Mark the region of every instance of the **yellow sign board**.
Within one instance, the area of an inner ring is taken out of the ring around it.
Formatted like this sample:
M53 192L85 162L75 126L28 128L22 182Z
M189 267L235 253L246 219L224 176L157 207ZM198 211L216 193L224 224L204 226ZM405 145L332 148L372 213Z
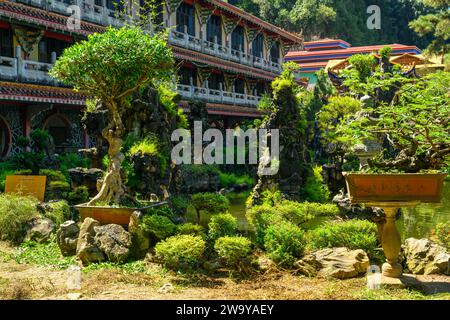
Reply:
M6 177L5 193L15 193L27 196L32 196L36 198L40 201L44 201L45 190L46 182L46 176L11 175Z

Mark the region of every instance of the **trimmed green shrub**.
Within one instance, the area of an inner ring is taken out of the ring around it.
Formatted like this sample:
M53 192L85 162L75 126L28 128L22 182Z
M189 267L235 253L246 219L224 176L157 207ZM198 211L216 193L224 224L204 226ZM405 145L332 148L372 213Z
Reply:
M159 215L146 215L143 219L141 225L142 229L147 232L151 234L156 240L162 240L171 236L175 234L177 229L176 225L171 221L168 217Z
M72 168L76 168L78 167L85 168L89 168L91 164L91 160L89 158L83 157L76 153L68 153L66 154L58 155L58 159L60 163L59 168L64 175L65 175L66 179L69 179L69 175L68 170Z
M174 196L169 199L169 205L176 214L183 216L187 213L188 208L190 204L190 202L189 198L182 196Z
M59 200L65 198L67 198L67 194L70 190L70 185L68 182L62 181L51 181L47 183L47 185L45 195L46 201L53 200Z
M18 244L22 241L26 231L27 224L34 218L40 216L40 215L36 208L37 200L31 197L25 197L12 194L0 194L0 239L9 241L15 244Z
M178 235L169 238L158 243L155 247L156 258L165 266L169 268L181 270L184 269L190 269L198 266L205 250L206 243L200 236L186 235Z
M301 257L304 251L306 244L305 234L303 230L296 226L288 222L283 221L268 227L265 233L264 240L264 246L270 258L279 265L286 267L291 267L296 260Z
M177 234L185 234L183 235L189 234L196 235L204 237L205 235L205 229L201 226L197 224L189 223L183 223L185 224L178 225L177 228Z
M219 214L212 217L208 225L208 238L213 241L214 241L220 237L227 236L232 236L236 235L237 229L237 220L234 216L229 213Z
M260 247L264 247L264 239L266 230L269 226L283 221L283 219L275 207L267 204L263 205L255 206L251 208L246 211L246 217L250 227L254 230L256 237L256 242Z
M434 233L437 242L448 250L450 250L450 222L447 222L443 223L439 223L435 226Z
M330 248L335 247L346 247L350 249L362 249L368 253L369 257L374 256L377 245L377 228L374 223L364 220L355 219L342 222L325 222L324 225L313 230L308 233L309 242L309 246L314 249Z
M330 197L330 193L327 185L323 183L322 170L322 166L315 166L313 169L313 174L307 178L304 188L303 192L305 200L315 202L322 203L326 203Z
M146 212L150 215L155 215L164 216L170 219L173 219L175 215L173 210L167 205L163 205L161 206L150 208Z
M47 177L47 182L53 182L57 181L64 182L68 182L68 180L65 175L61 171L49 169L43 169L39 170L39 175L42 175Z
M85 186L78 186L68 193L67 198L70 204L74 205L79 204L86 203L89 199L89 192L87 187Z
M210 214L217 214L227 212L230 206L229 200L224 196L217 193L197 193L192 196L192 204L195 209L197 213L198 224L200 221L200 212L205 211Z
M214 248L218 255L228 266L233 267L239 266L239 265L244 258L248 257L251 252L251 241L245 237L233 236L235 237L228 236L217 238Z
M52 220L56 225L58 227L64 222L70 219L71 214L71 210L69 205L66 200L62 200L60 201L54 202L50 202L46 204L48 208L45 213L44 215L48 218Z

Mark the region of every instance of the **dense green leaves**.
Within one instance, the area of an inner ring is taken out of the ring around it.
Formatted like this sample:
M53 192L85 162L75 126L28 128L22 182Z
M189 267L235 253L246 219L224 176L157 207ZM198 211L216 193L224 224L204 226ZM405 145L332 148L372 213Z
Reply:
M89 35L87 40L79 42L64 51L63 55L59 58L50 74L59 80L104 101L125 98L141 87L157 80L162 82L171 80L172 74L173 57L163 37L159 34L153 36L146 33L138 27L125 27L120 29L108 28L105 33Z

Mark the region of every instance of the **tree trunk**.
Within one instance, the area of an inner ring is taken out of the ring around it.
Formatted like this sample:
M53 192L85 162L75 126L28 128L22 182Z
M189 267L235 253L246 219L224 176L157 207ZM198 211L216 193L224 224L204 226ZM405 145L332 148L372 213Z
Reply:
M109 202L120 203L121 199L125 196L125 188L122 179L121 170L121 166L124 159L125 158L121 151L123 143L122 136L124 131L124 127L118 110L118 106L116 102L110 100L107 104L111 117L110 123L108 125L102 132L102 136L108 141L109 146L108 150L109 162L108 169L101 188L99 192L87 205L94 205L99 202Z

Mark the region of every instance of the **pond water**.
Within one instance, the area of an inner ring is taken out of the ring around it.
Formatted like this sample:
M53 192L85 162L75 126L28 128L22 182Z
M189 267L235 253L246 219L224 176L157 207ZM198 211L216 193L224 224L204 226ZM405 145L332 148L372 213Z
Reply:
M441 204L421 204L415 208L402 209L402 216L396 223L403 240L410 237L421 238L428 237L437 223L446 222L450 220L450 180L445 183L443 198ZM232 201L230 211L238 220L239 230L244 231L248 230L248 223L245 216L245 198L244 200ZM316 227L328 219L327 217L318 217L306 225L307 228L312 228Z

